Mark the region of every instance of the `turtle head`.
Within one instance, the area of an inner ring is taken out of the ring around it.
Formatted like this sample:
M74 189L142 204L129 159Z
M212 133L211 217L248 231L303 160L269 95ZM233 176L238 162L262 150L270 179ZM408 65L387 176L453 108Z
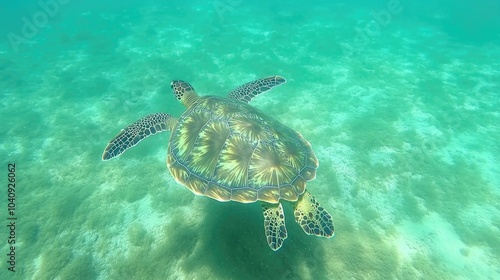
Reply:
M199 97L196 93L193 87L188 83L184 81L179 80L175 80L170 83L174 95L176 99L182 103L186 108L189 108Z

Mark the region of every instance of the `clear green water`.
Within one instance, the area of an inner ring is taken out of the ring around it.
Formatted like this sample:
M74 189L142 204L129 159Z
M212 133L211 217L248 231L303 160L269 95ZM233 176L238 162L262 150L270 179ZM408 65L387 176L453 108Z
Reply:
M500 3L496 1L400 1L354 1L332 4L328 1L219 1L144 1L140 4L107 1L103 4L69 1L34 32L24 32L32 38L23 37L23 16L30 21L43 10L36 1L22 1L17 4L0 3L0 28L1 164L0 218L7 225L7 163L17 163L17 193L16 274L7 271L7 227L0 229L0 279L416 279L500 279ZM277 253L270 250L265 240L259 204L220 203L205 197L197 197L173 181L165 166L167 133L153 136L114 161L101 162L102 150L120 129L146 114L164 111L178 116L184 109L170 94L169 82L174 79L188 80L201 94L223 95L244 82L274 74L285 76L289 82L255 99L252 104L302 133L311 143L320 161L317 178L307 187L334 216L336 237L328 240L305 235L293 219L291 206L285 206L289 238Z

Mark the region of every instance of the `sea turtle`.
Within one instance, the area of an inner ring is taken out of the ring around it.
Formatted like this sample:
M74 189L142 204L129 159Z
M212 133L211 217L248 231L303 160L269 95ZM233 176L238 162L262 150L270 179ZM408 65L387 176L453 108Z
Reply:
M199 96L189 83L178 80L171 82L171 87L176 98L186 107L186 111L177 119L166 113L156 113L144 117L122 130L106 147L102 156L102 160L108 160L121 154L147 137L163 131L171 131L168 148L167 165L170 172L177 182L191 190L194 194L207 196L219 201L235 201L245 203L261 201L263 208L265 233L269 247L275 251L279 249L287 237L282 201L293 202L295 219L306 233L318 236L330 237L334 236L334 227L331 216L306 189L306 182L315 178L318 161L309 143L297 132L248 104L256 96L286 82L282 76L270 76L243 85L230 92L227 98L218 96Z

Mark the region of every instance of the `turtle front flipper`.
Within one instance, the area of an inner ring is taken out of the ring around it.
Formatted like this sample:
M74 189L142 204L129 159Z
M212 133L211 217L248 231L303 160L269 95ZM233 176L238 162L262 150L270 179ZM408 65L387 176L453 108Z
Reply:
M299 199L294 206L294 210L295 220L302 228L306 234L310 235L312 234L317 236L332 237L334 234L334 227L331 215L324 209L310 193L306 191Z
M156 113L145 116L127 127L121 130L119 134L112 140L108 144L104 150L102 157L103 160L108 160L117 156L123 153L128 149L138 144L142 140L157 133L165 131L170 131L176 123L176 119L171 117L171 115L164 113Z
M268 244L273 251L277 251L282 245L284 241L287 237L287 231L285 225L285 221L283 209L281 203L275 204L271 204L263 203L262 205L263 209L265 234L267 239Z
M249 104L250 100L259 94L270 90L274 87L282 84L286 82L286 79L280 76L272 76L253 81L240 86L229 93L228 96L229 98L238 100Z

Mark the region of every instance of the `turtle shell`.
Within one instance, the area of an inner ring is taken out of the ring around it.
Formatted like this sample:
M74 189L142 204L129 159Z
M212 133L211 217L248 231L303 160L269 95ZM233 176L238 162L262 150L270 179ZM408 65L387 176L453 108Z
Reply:
M170 171L175 180L196 194L210 197L219 201L227 201L231 200L246 203L254 202L258 200L270 203L276 203L281 199L294 202L305 192L306 182L315 178L318 161L310 145L300 134L269 116L241 101L215 96L203 96L191 105L178 120L171 134L168 151L167 164Z

